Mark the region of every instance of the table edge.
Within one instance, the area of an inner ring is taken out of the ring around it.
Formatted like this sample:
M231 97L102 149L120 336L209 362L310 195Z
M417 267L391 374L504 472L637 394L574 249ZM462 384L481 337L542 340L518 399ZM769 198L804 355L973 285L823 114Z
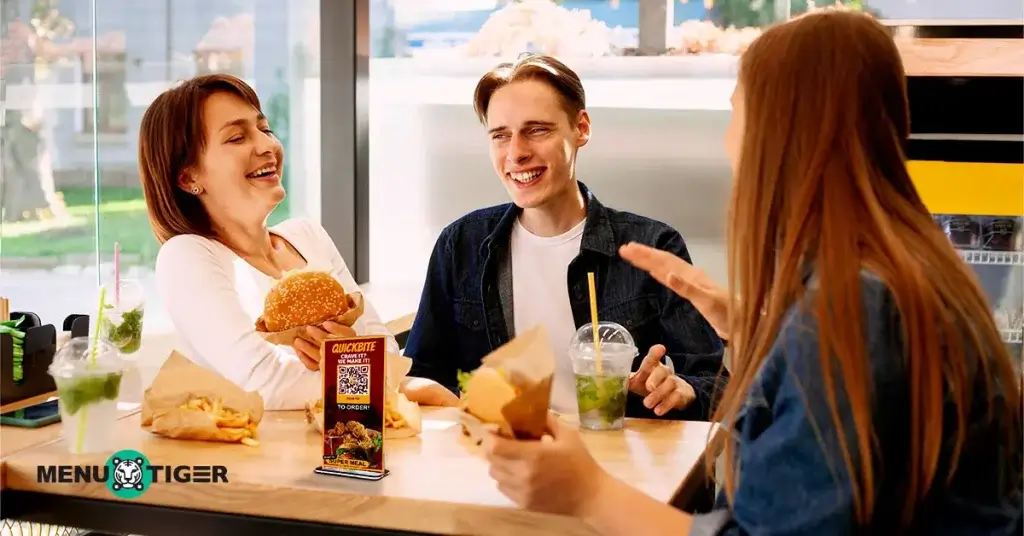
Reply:
M481 536L509 536L512 530L549 529L563 536L592 536L592 530L577 518L531 511L515 507L457 503L440 500L429 500L371 495L338 490L325 497L323 490L269 484L239 483L204 485L205 503L197 506L196 495L182 492L181 488L187 484L163 483L150 489L141 497L129 500L112 497L102 483L55 485L36 484L30 474L31 467L20 467L7 466L8 473L17 472L19 480L33 484L8 486L6 490L87 499L107 503L127 503L147 506L185 509L216 514L265 517L279 520L359 527L420 533L463 534L470 533ZM296 510L295 504L322 504L318 510ZM340 505L346 501L354 502L351 508ZM230 502L246 506L232 509ZM265 498L254 502L254 496Z

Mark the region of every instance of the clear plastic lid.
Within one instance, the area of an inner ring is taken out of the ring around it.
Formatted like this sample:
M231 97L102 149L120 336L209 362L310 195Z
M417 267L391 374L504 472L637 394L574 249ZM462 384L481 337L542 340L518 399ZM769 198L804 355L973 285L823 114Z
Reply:
M104 283L106 308L105 315L115 314L118 318L108 318L115 324L119 324L123 313L134 310L144 311L146 306L146 296L144 287L138 280L130 279L122 279L118 285L112 280Z
M634 339L626 328L614 322L600 321L598 325L598 333L599 343L602 348L602 354L613 354L626 353L632 358L639 354ZM594 356L594 330L590 322L577 330L569 346L569 351L579 356Z
M92 337L77 337L71 339L58 349L48 370L52 377L68 378L85 375L91 375L121 372L125 369L126 364L117 348L105 339L100 339L95 346L95 360L93 360L93 353L94 343Z

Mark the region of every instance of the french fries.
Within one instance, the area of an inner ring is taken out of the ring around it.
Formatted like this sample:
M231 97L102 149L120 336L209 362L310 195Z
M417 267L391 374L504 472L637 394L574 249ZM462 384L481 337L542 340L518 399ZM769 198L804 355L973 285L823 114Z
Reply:
M393 394L389 393L385 399L384 418L385 435L390 438L402 438L415 436L422 431L422 426L420 410L418 404L411 402L403 395L397 393ZM305 403L305 421L322 434L324 425L324 410L322 398Z
M204 397L192 397L186 403L181 405L181 409L201 411L206 414L223 434L232 442L237 442L249 446L258 446L259 442L255 438L257 434L257 424L252 421L248 413L237 412L223 407L221 399L210 400Z
M388 398L385 402L385 426L397 429L409 425L402 415L395 410L394 405L391 398Z

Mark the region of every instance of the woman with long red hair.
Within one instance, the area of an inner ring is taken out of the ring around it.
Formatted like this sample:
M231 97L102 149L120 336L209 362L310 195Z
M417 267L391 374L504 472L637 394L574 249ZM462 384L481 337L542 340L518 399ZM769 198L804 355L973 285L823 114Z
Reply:
M725 428L709 448L723 451L723 492L714 512L692 516L657 502L605 473L588 454L577 431L551 418L551 441L513 441L494 436L486 440L491 472L504 494L525 507L582 517L603 534L655 535L680 534L1022 534L1021 384L979 284L932 219L909 177L904 149L910 132L904 68L888 29L865 15L831 9L801 17L767 30L743 55L726 144L735 170L728 234L729 289L720 289L701 272L671 254L635 244L625 245L619 254L692 302L729 343L732 378L718 405L715 417Z

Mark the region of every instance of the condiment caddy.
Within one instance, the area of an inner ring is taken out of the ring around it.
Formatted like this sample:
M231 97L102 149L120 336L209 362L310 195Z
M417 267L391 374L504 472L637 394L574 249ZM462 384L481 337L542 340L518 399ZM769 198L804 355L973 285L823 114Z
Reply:
M32 312L9 311L9 300L0 297L0 324L11 329L0 329L0 405L6 405L54 391L56 387L53 378L48 372L48 368L52 362L57 348L58 332L53 324L43 324L39 316ZM89 319L87 315L74 314L65 318L62 325L62 332L70 332L72 337L88 335ZM15 374L15 368L20 368L20 374Z

